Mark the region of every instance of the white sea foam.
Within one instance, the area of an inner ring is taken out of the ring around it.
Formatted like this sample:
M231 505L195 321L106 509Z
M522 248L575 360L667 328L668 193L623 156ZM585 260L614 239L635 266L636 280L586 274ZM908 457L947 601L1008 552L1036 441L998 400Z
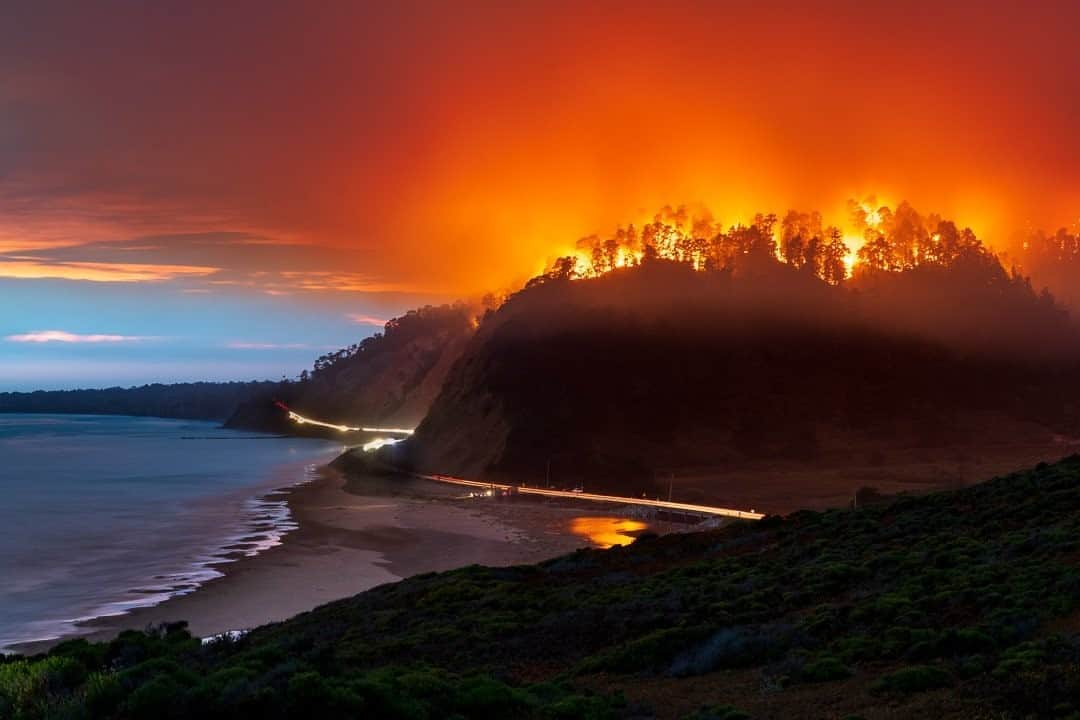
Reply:
M307 482L340 448L326 442L298 439L265 440L222 430L209 423L84 416L16 416L4 416L0 425L0 492L6 502L0 503L0 614L0 649L20 643L53 639L80 632L79 624L96 617L113 616L189 593L222 574L222 566L273 548L298 527L283 496L272 491ZM233 437L236 442L212 442Z

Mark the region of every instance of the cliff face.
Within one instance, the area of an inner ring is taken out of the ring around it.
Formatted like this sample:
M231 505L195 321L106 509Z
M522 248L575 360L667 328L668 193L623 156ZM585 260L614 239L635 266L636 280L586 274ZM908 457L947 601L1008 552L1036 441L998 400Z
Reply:
M240 406L228 421L228 426L277 431L295 430L274 401L281 401L299 413L327 421L356 425L361 424L413 427L423 418L442 385L449 369L460 355L473 331L472 312L464 306L446 306L415 311L388 324L386 333L368 339L328 360L321 358L316 370L306 381L280 384L272 393L266 393Z
M485 321L456 364L412 440L392 452L396 460L432 472L536 483L551 473L564 486L580 482L622 493L657 492L657 480L670 469L725 468L741 463L780 460L806 464L843 453L869 457L880 449L944 447L974 442L1045 442L1053 431L1075 434L1080 396L1073 360L1027 362L1022 355L1003 353L997 342L1011 331L999 327L993 347L951 344L948 337L982 337L971 324L985 321L953 313L938 327L928 324L920 334L903 324L887 325L888 310L863 293L794 278L713 276L661 265L585 281L555 282L521 292Z

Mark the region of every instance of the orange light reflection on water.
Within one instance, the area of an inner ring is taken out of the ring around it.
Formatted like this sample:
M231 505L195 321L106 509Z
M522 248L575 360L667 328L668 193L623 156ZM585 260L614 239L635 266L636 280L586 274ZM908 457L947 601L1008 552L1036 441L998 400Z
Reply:
M615 545L628 545L635 539L633 533L647 529L648 525L642 521L611 517L577 517L572 520L570 530L574 534L587 539L594 545L601 548L609 548Z

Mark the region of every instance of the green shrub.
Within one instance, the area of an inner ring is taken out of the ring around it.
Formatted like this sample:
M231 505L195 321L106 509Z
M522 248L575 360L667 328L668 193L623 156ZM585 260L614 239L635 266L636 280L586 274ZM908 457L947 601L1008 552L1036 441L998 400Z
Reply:
M718 706L704 707L697 711L684 717L683 720L752 720L752 716L745 712L731 705Z
M974 628L963 628L946 636L946 641L952 654L966 654L989 653L995 652L998 646L995 640L987 634Z
M1026 642L1005 651L992 674L998 678L1005 678L1019 673L1033 670L1043 663L1046 657L1043 648L1034 642Z
M521 716L529 704L527 698L521 693L500 682L485 676L476 676L458 684L453 703L455 708L470 718L498 720L502 718Z
M185 688L171 676L163 675L151 679L137 688L127 699L122 708L122 715L135 720L160 720L171 717L182 717L182 709L177 701L184 693Z
M47 707L58 704L70 697L86 678L86 669L79 661L68 657L48 657L41 659L0 663L0 706L11 716L37 716Z
M124 688L114 673L94 673L89 676L85 684L83 692L83 702L92 717L103 717L113 714L124 698Z
M873 686L875 692L889 692L912 693L947 687L952 684L951 676L945 671L937 667L922 665L913 665L888 674L880 678Z
M829 649L831 653L845 663L852 663L877 658L881 652L878 640L866 635L854 635L846 638L839 638L831 644Z
M107 646L101 643L91 643L81 638L62 642L52 648L49 655L66 657L76 660L89 670L101 669L104 664Z
M583 672L606 671L625 673L657 668L668 664L674 656L699 643L711 634L707 628L697 627L673 627L654 631L623 645L586 659L578 669Z
M329 720L352 718L364 714L367 704L361 695L339 679L330 677L326 678L315 672L301 672L292 676L288 683L286 695L286 707L291 717L302 717L325 718ZM396 717L388 713L383 713L383 717Z
M979 654L975 654L960 659L956 665L956 672L959 677L964 678L971 678L989 670L993 666L993 662L985 655Z
M852 673L838 658L826 656L804 666L801 674L804 681L812 683L826 682L840 680L850 677Z

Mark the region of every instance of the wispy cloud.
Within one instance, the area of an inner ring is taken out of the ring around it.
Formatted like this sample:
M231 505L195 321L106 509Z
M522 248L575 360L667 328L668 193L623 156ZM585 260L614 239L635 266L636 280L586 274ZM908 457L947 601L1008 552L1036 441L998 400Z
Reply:
M288 289L302 290L311 292L324 291L364 293L417 293L431 290L413 283L385 280L358 273L322 271L281 271L279 274Z
M275 238L241 232L216 232L139 236L121 240L97 240L80 243L51 244L47 241L27 240L25 246L17 245L18 239L5 235L4 220L0 217L0 278L43 279L106 282L140 282L173 281L191 288L227 287L237 292L257 292L269 295L358 294L432 294L433 288L384 276L349 271L354 267L363 267L366 255L356 249L296 243L286 238Z
M100 282L146 282L161 281L187 277L203 277L217 272L218 268L197 266L158 264L78 262L58 262L46 261L36 258L20 258L13 259L0 259L0 277L31 279L57 279L80 280Z
M372 316L361 314L354 313L350 314L347 314L348 319L352 320L353 322L364 325L369 325L381 327L386 324L387 320Z
M146 336L132 336L113 334L81 334L58 330L39 330L26 333L9 335L4 338L9 342L28 343L47 343L51 342L70 343L110 343L133 342L150 339Z

